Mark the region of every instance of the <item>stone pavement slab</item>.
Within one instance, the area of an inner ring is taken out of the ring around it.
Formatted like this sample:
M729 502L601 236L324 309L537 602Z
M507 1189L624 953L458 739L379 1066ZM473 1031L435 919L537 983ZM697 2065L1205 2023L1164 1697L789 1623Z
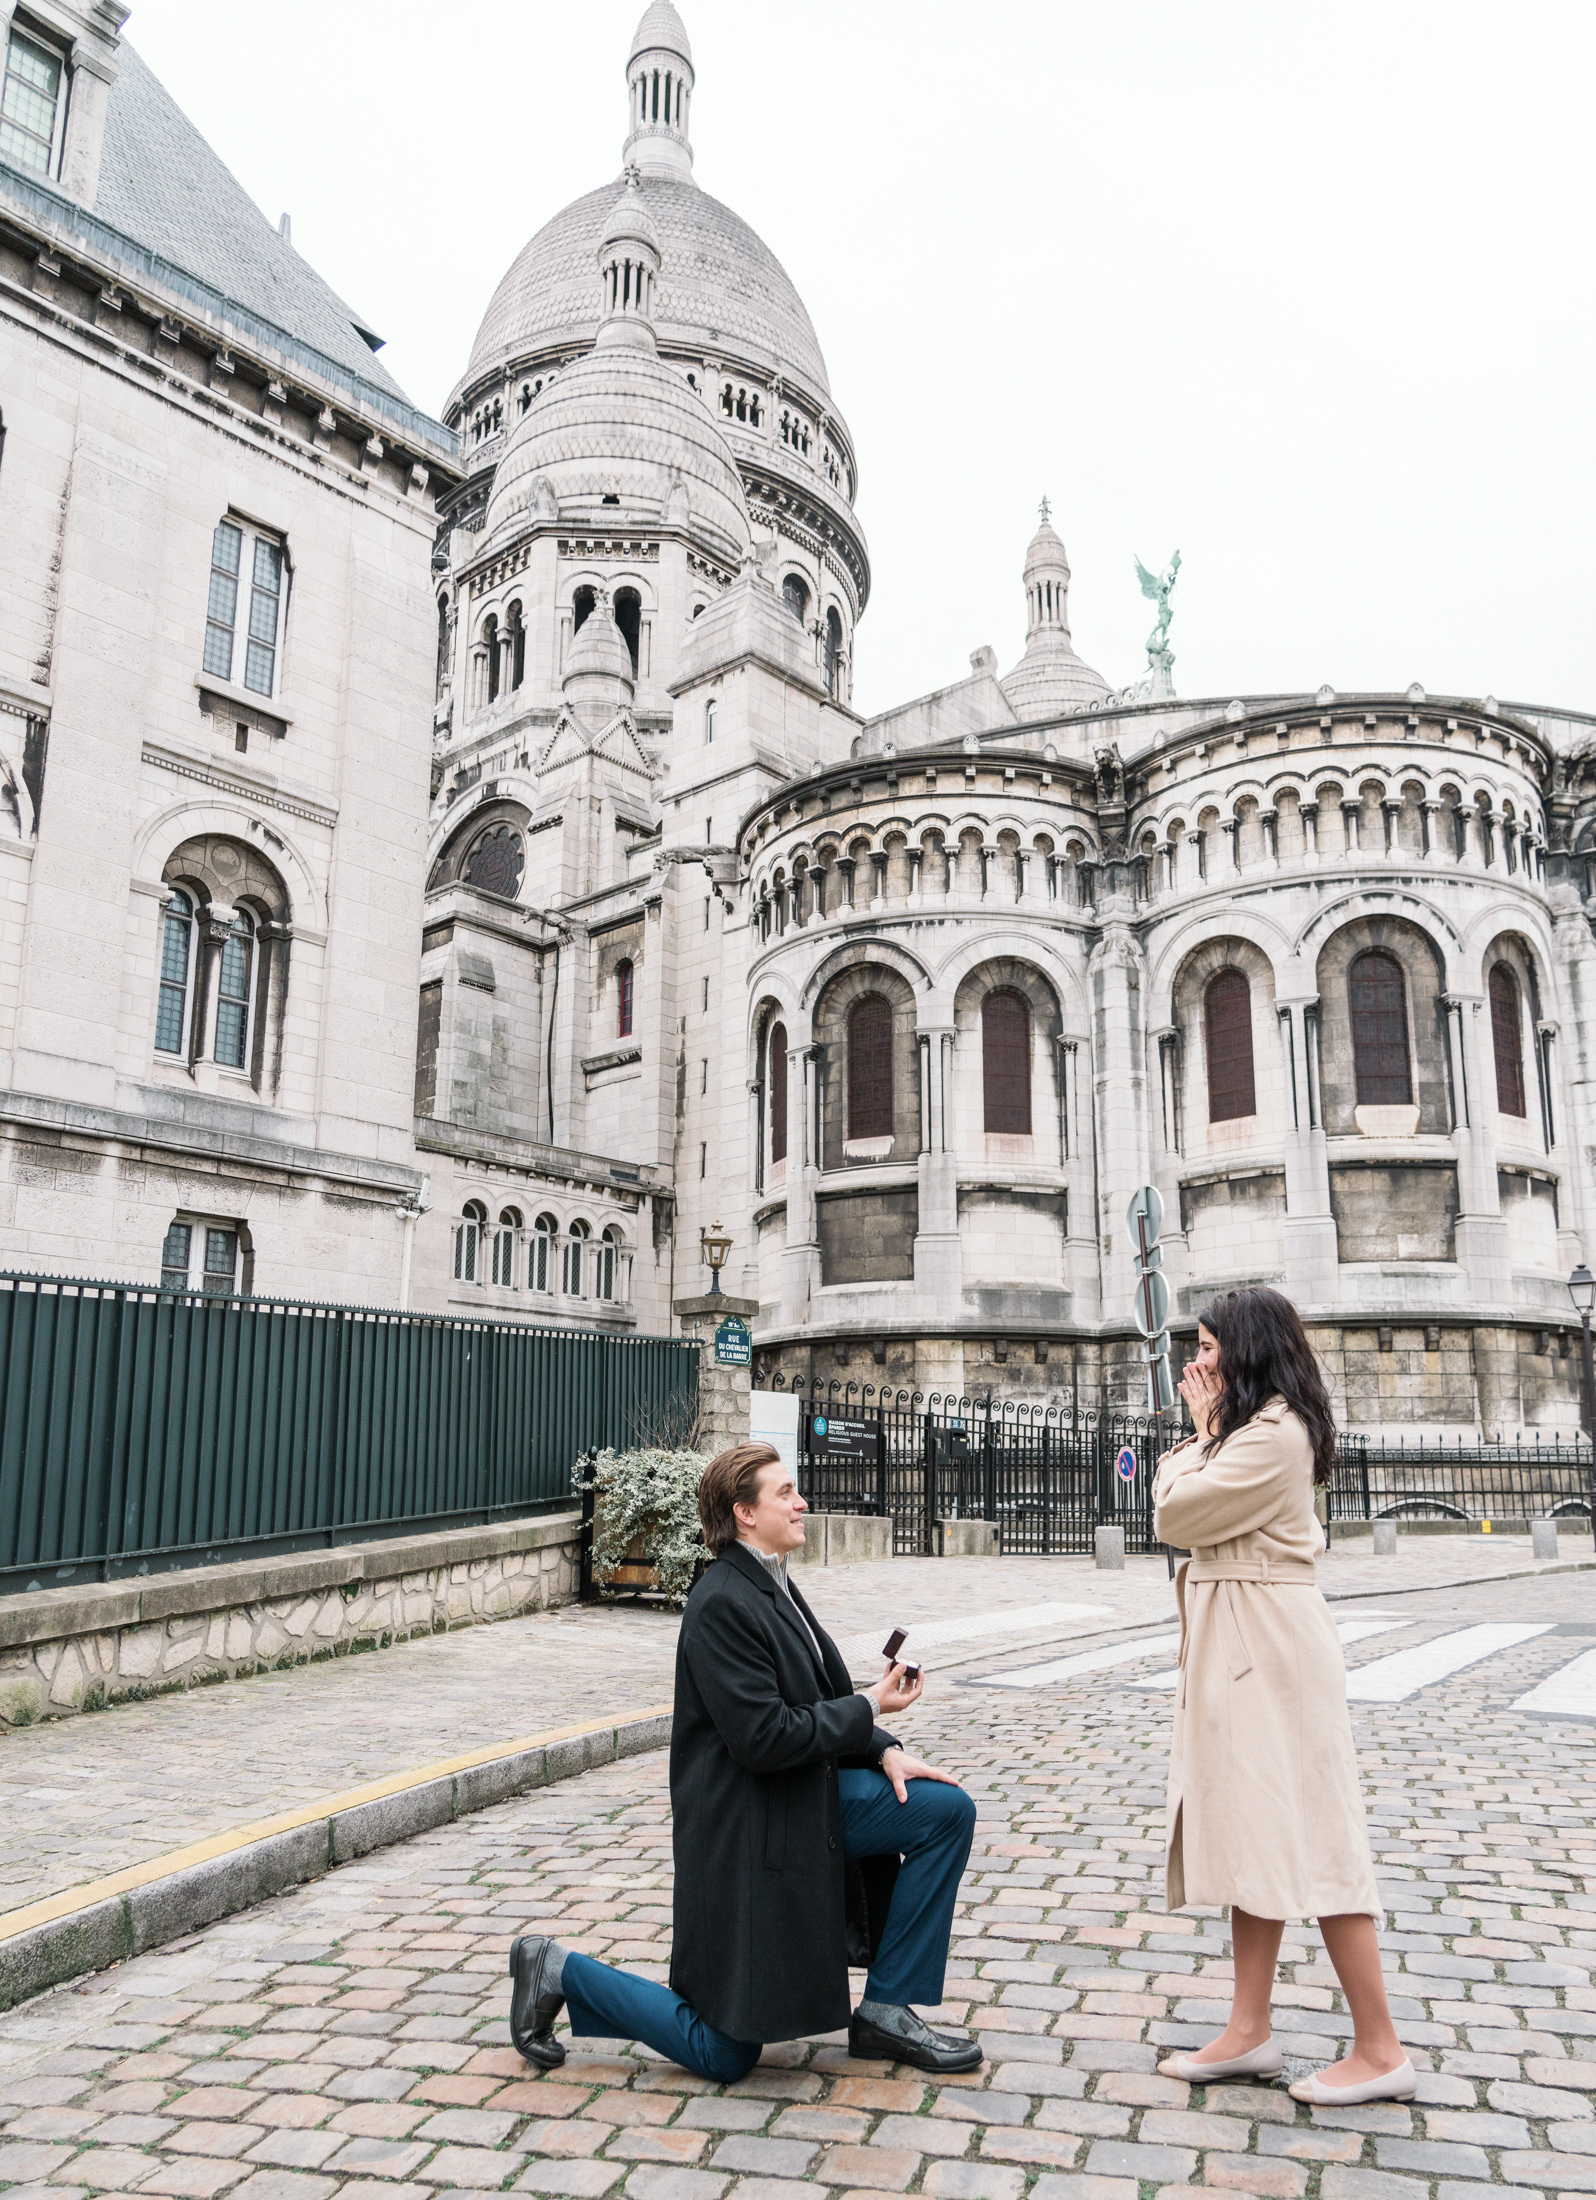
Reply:
M1416 2103L1309 2112L1278 2086L1188 2087L1155 2074L1159 2055L1212 2036L1229 1990L1229 1936L1219 1915L1162 1911L1163 1796L1170 1699L1128 1687L1113 1669L1025 1693L988 1689L968 1670L911 1715L914 1743L964 1778L979 1802L977 1841L958 1904L943 2021L978 2030L989 2056L981 2072L939 2086L913 2070L851 2061L841 2036L773 2045L743 2085L715 2089L624 2043L573 2042L563 2070L530 2073L507 2043L507 1944L527 1923L661 1977L668 1956L671 1848L664 1756L633 1758L443 1827L172 1945L0 2015L0 2183L31 2200L126 2192L188 2200L408 2200L509 2190L586 2200L803 2200L803 2194L925 2193L932 2200L1156 2200L1190 2186L1272 2200L1481 2200L1596 2191L1596 1727L1515 1714L1512 1705L1594 1626L1589 1580L1578 1575L1429 1596L1428 1626L1535 1615L1554 1626L1400 1704L1355 1704L1353 1725L1387 1912L1383 1946L1398 2027L1422 2075ZM1351 2029L1315 1928L1290 1924L1275 2009L1289 2077L1334 2052Z
M0 1847L0 1912L13 1910L220 1833L473 1748L670 1699L677 1618L661 1610L621 1604L534 1614L299 1668L7 1732L0 1743L7 1835ZM1090 1558L905 1559L804 1571L801 1587L862 1676L874 1676L888 1626L905 1625L933 1671L993 1662L992 1653L1086 1639L1172 1619L1173 1602L1163 1557L1132 1558L1123 1573L1097 1572ZM1321 1572L1331 1596L1416 1588L1529 1565L1526 1537L1405 1537L1394 1558L1374 1559L1369 1538L1339 1542ZM1584 1546L1565 1537L1565 1555Z

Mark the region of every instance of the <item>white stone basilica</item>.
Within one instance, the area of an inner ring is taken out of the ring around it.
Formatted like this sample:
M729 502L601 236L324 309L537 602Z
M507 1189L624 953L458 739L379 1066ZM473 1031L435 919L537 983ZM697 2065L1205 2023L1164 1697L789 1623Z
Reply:
M1178 1335L1213 1288L1269 1280L1304 1307L1347 1420L1493 1430L1571 1424L1578 1379L1566 1275L1595 1249L1596 719L1492 699L1331 691L1177 700L1167 671L1117 689L1075 653L1065 546L1045 515L1024 556L1027 647L1006 675L978 648L968 677L867 722L851 706L856 635L871 589L854 448L806 310L770 249L693 177L694 58L676 8L654 0L631 47L622 171L533 235L489 304L443 430L414 413L368 354L378 340L291 255L248 228L205 238L212 291L177 280L201 250L39 136L32 183L0 144L0 326L73 356L104 417L72 423L17 344L0 357L0 589L31 618L0 670L0 1140L0 1253L11 1266L151 1277L231 1245L233 1285L633 1331L662 1331L707 1282L699 1239L719 1222L764 1370L896 1389L1138 1403L1126 1201L1143 1180L1162 1187ZM163 578L119 616L155 668L119 685L83 611L112 552L72 551L83 497L138 514ZM111 134L164 109L106 0L47 0L12 19L32 52L62 23L64 66L110 86ZM243 633L242 554L278 653L269 666L217 636L218 600ZM253 307L237 271L248 240L264 271ZM402 1090L417 985L414 1115ZM126 938L98 971L81 940Z

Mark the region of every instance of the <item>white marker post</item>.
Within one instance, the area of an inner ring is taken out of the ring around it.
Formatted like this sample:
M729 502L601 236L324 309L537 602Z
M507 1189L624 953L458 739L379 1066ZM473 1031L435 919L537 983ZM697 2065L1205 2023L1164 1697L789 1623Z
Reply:
M1127 1213L1127 1227L1136 1256L1137 1275L1132 1316L1145 1340L1149 1385L1149 1411L1156 1415L1173 1409L1175 1394L1169 1363L1170 1341L1167 1325L1170 1302L1169 1286L1162 1272L1162 1250L1157 1241L1163 1217L1163 1200L1155 1185L1144 1185L1133 1197Z

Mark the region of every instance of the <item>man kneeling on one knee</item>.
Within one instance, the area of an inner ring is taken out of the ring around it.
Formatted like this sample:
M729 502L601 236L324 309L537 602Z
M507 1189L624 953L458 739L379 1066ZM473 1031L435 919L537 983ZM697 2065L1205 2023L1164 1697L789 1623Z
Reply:
M787 1577L788 1555L803 1544L806 1503L773 1447L749 1441L721 1453L706 1470L698 1499L705 1540L715 1559L690 1595L679 1634L670 1766L674 1859L674 1942L668 1989L529 1934L512 1945L512 2038L528 2061L549 2069L565 2060L552 2028L564 2005L575 2036L637 2039L706 2080L735 2083L757 2062L762 2045L849 2026L849 2052L944 2073L971 2070L983 2060L976 2042L932 2032L910 2005L941 2003L954 1904L973 1835L975 1805L951 1777L909 1755L875 1718L908 1709L924 1687L896 1664L876 1686L857 1694L838 1650ZM863 2000L850 2016L849 1960L870 1965Z

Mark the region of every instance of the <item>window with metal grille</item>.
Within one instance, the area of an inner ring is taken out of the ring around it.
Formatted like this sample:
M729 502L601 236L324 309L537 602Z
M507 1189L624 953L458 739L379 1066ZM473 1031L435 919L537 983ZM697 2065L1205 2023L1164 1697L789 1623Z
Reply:
M1490 971L1489 990L1498 1111L1523 1118L1526 1114L1522 1051L1519 981L1510 966L1499 962Z
M282 552L279 545L257 537L254 542L253 575L244 685L253 692L269 697L274 691L282 583Z
M1024 997L1010 989L998 989L985 996L981 1010L984 1126L987 1133L1028 1135L1032 1132L1030 1011Z
M178 889L170 896L163 913L162 954L155 1042L156 1051L177 1056L184 1055L188 1036L193 935L193 908L188 896Z
M521 1217L514 1209L507 1209L501 1215L493 1237L491 1252L491 1280L495 1286L510 1289L517 1288L516 1251L521 1225Z
M564 1258L564 1288L567 1295L583 1296L584 1274L584 1248L590 1233L585 1222L577 1221L571 1225Z
M247 570L249 577L249 603L242 685L266 697L274 693L280 631L284 560L282 545L226 518L214 530L202 669L222 679L232 679L239 612L239 593Z
M65 70L64 57L14 26L8 40L3 89L0 93L0 158L19 168L47 176L57 172Z
M480 890L512 901L518 893L524 870L524 848L521 834L512 826L500 825L487 830L476 842L468 855L465 867L465 882Z
M618 1256L622 1242L619 1230L611 1225L604 1231L602 1240L595 1250L595 1264L597 1276L596 1296L602 1300L614 1300L618 1297L617 1284Z
M615 976L617 1003L617 1034L622 1037L631 1035L633 1030L634 966L630 959L621 961L616 967Z
M1352 1028L1357 1105L1408 1105L1412 1097L1404 976L1400 963L1386 950L1370 950L1356 957L1349 971L1349 1002Z
M893 1136L892 1012L887 998L873 992L858 999L849 1011L847 1022L848 1073L847 1136L850 1141Z
M557 1222L552 1215L544 1214L537 1217L534 1227L529 1263L529 1283L532 1290L545 1293L553 1292L554 1287L555 1266L553 1252L558 1230Z
M161 1289L180 1292L187 1290L192 1230L189 1224L175 1220L168 1228L162 1250Z
M216 1297L230 1297L241 1291L240 1266L241 1232L237 1225L216 1221L176 1218L168 1227L162 1248L161 1289Z
M223 520L214 531L203 662L203 669L223 679L231 679L239 575L242 556L243 530L232 521Z
M771 1139L770 1155L772 1164L786 1160L788 1139L788 1094L787 1035L784 1023L777 1023L771 1029L768 1046L768 1080Z
M461 1219L454 1227L453 1280L475 1285L480 1279L481 1266L480 1255L481 1240L487 1219L486 1210L477 1202L466 1205Z
M256 956L255 923L247 912L240 910L235 917L219 956L215 1059L224 1066L242 1069L249 1067L252 1032Z
M1242 970L1227 967L1210 980L1204 995L1204 1021L1210 1122L1216 1122L1255 1115L1256 1107L1250 984Z

